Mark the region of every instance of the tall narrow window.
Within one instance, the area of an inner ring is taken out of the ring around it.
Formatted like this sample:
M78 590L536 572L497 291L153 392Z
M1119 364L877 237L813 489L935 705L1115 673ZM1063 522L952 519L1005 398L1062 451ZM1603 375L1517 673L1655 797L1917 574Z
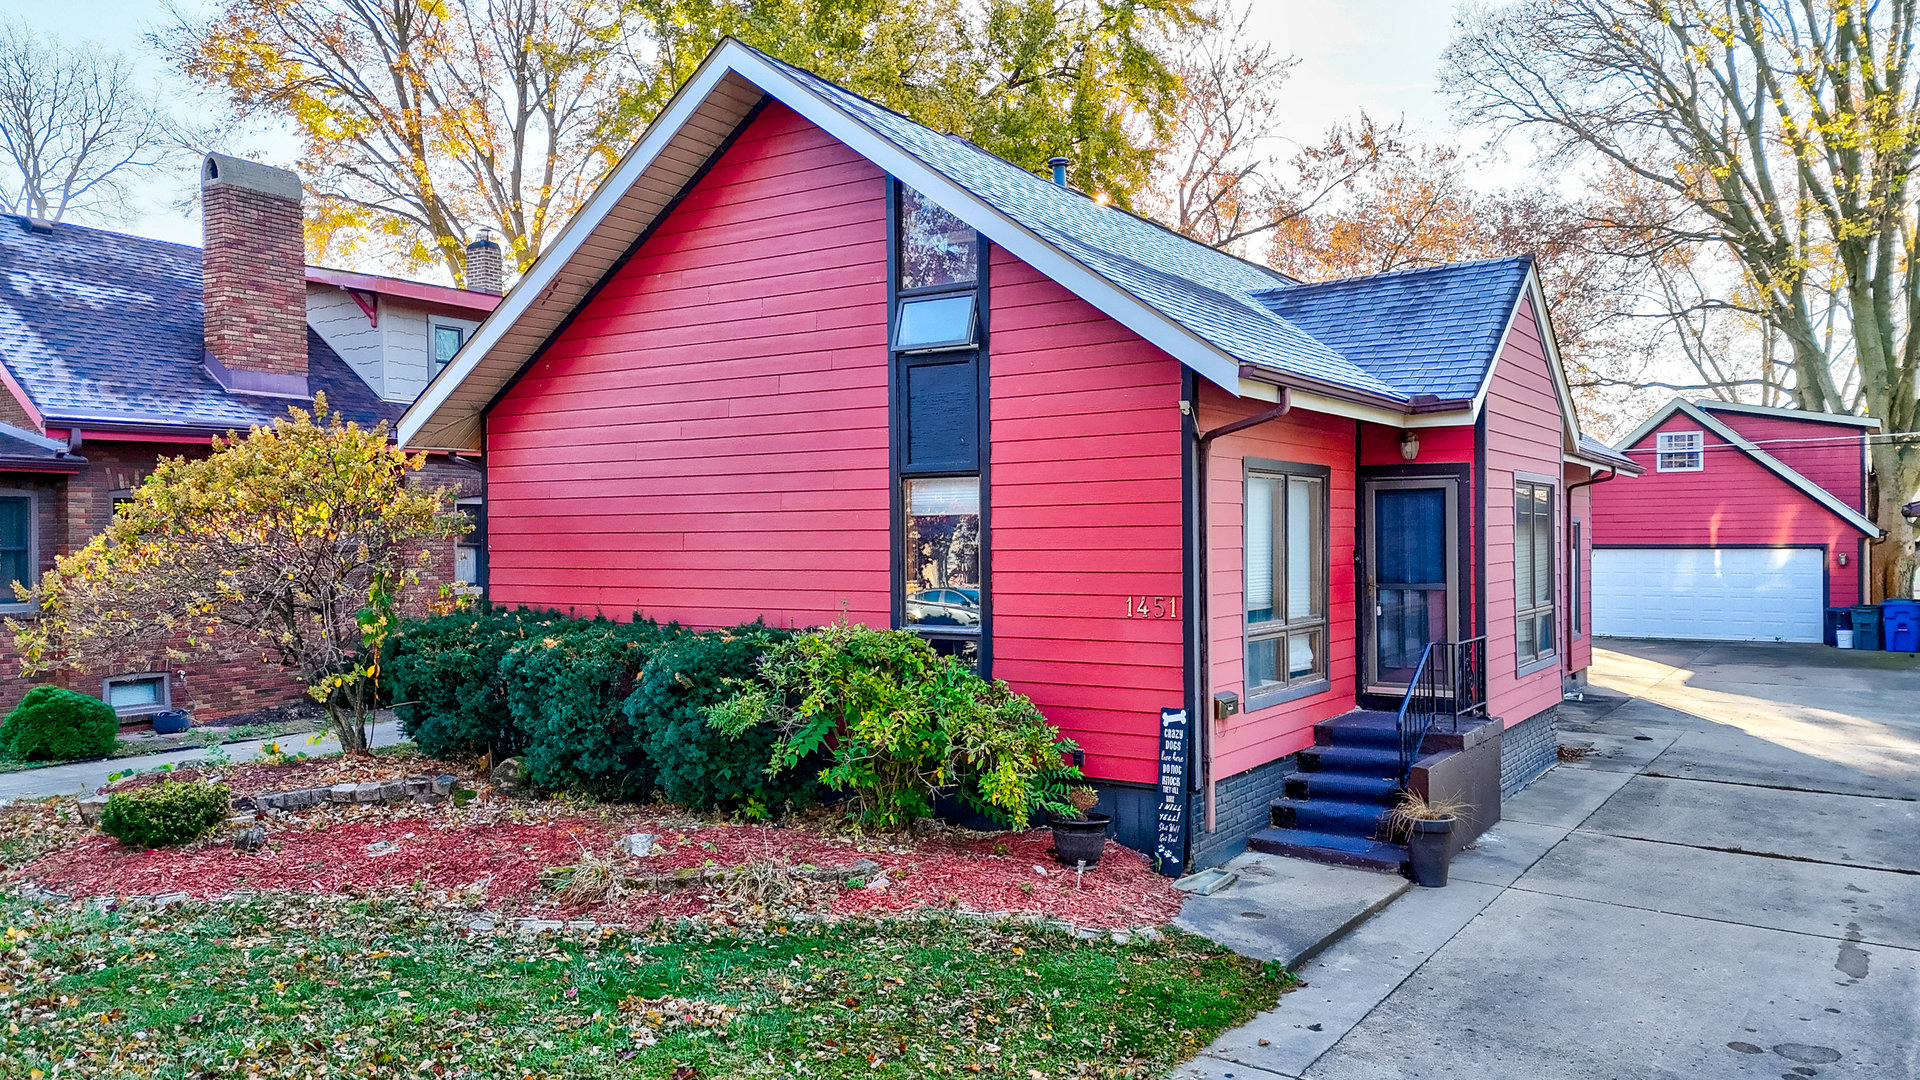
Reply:
M894 253L893 308L888 330L893 362L893 451L899 512L896 609L900 625L925 635L939 650L983 664L989 659L987 487L984 476L985 408L984 242L972 228L922 194L895 181L892 249Z
M1570 524L1569 561L1570 593L1570 639L1577 640L1583 635L1582 615L1583 611L1582 587L1583 583L1582 522L1574 519Z
M16 601L12 587L15 582L32 587L37 578L34 562L34 499L30 494L0 496L0 608L18 610L23 606Z
M1320 682L1327 677L1327 638L1326 469L1309 466L1284 466L1277 463L1249 464L1245 488L1245 682L1249 709L1271 703L1292 689Z
M1514 535L1517 655L1518 666L1526 667L1551 657L1555 651L1553 484L1522 481L1516 483Z

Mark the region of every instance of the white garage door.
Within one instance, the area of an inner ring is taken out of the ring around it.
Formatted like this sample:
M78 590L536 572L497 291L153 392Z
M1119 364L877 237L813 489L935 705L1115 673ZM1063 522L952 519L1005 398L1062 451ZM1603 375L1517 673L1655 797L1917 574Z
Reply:
M1825 588L1822 550L1802 548L1746 549L1709 549L1596 548L1593 552L1592 627L1595 635L1703 640L1821 642Z

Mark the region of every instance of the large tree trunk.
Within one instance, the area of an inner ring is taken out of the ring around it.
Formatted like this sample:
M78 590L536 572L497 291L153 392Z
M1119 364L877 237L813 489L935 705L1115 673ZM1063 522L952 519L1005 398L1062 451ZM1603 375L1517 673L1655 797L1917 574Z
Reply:
M1870 593L1869 600L1915 597L1916 531L1902 511L1902 506L1920 496L1920 447L1903 441L1876 440L1871 453L1878 494L1876 521L1887 534L1872 546Z

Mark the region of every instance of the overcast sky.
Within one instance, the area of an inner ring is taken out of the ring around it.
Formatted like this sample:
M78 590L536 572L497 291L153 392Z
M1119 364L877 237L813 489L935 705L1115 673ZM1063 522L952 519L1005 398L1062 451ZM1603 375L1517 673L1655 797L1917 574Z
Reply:
M1288 112L1287 135L1305 142L1363 110L1383 121L1403 116L1428 136L1450 136L1447 104L1434 90L1438 57L1451 35L1455 4L1446 0L1255 0L1251 29L1273 40L1281 51L1300 58L1282 97ZM93 40L138 60L155 88L178 94L182 85L144 40L169 20L167 0L0 0L0 16L69 40ZM189 181L154 193L137 219L119 225L124 231L197 245L199 221L169 207ZM289 136L262 130L236 150L282 165L289 165L298 148ZM207 8L205 0L175 0L188 13Z

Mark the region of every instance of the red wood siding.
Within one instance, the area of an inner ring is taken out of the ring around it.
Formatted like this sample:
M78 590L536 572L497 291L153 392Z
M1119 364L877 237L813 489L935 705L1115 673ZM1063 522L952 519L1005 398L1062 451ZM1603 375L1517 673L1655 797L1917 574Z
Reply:
M494 601L625 616L636 611L705 628L763 617L776 624L813 625L841 615L884 626L890 613L885 230L882 172L777 103L761 114L488 415L490 591Z
M1859 427L1717 410L1710 415L1855 509L1865 513L1865 437ZM1643 459L1651 463L1651 453Z
M1659 431L1697 431L1701 425L1683 415L1674 415L1634 446L1634 460L1647 463L1648 471L1638 478L1599 485L1594 490L1594 543L1599 546L1826 546L1830 607L1858 603L1859 540L1862 534L1825 507L1710 432L1704 432L1704 470L1696 472L1658 472L1653 453ZM1848 565L1838 565L1843 554Z
M1034 700L1048 718L1084 747L1089 776L1146 783L1156 780L1159 709L1184 705L1183 618L1128 618L1127 597L1170 597L1183 606L1180 377L1179 363L997 246L990 267L991 536L994 674Z
M1517 674L1515 589L1514 584L1514 494L1517 474L1556 479L1555 568L1562 634L1557 644L1563 655L1568 643L1564 633L1566 585L1564 483L1558 482L1563 473L1564 441L1561 406L1548 365L1530 299L1523 299L1496 365L1485 404L1487 484L1482 503L1486 524L1488 683L1490 713L1513 725L1557 704L1561 699L1561 664L1550 664L1523 677Z
M1471 425L1415 429L1414 433L1418 440L1417 456L1411 464L1440 463L1470 463L1474 460L1475 430ZM1398 466L1407 464L1401 449L1403 430L1363 422L1360 427L1360 465L1365 466Z
M1312 724L1354 708L1356 679L1354 574L1356 421L1296 410L1286 417L1217 439L1211 449L1209 469L1210 693L1233 691L1245 699L1244 668L1243 545L1244 459L1250 457L1328 466L1328 666L1331 684L1327 692L1240 714L1224 722L1212 722L1212 777L1220 780L1305 748L1312 743ZM1199 418L1202 431L1266 410L1267 403L1234 399L1210 385L1203 385Z

